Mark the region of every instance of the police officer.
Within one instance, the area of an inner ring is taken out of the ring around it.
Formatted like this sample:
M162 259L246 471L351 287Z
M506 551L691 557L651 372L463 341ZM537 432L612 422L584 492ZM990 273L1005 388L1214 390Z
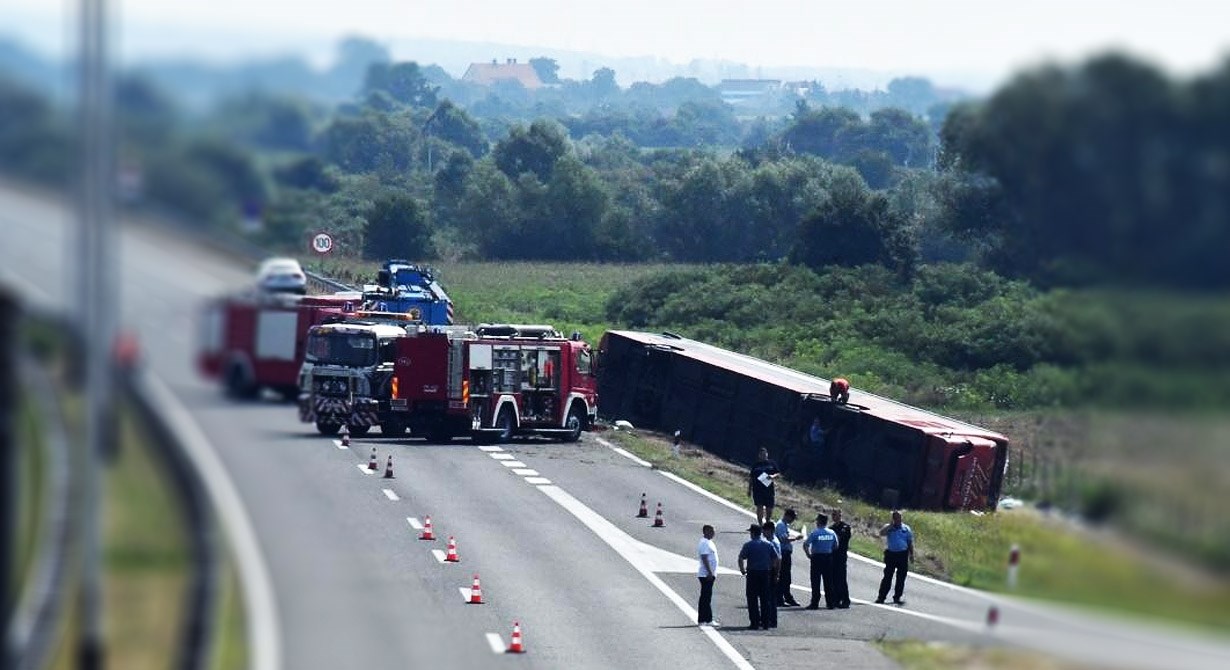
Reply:
M819 609L819 601L822 590L822 584L827 609L832 609L836 606L831 577L832 556L838 544L837 535L827 527L828 516L822 513L816 516L816 528L808 536L802 547L810 560L810 583L812 592L810 602L806 609L813 610Z
M775 524L771 521L766 521L762 526L761 538L772 546L778 562L771 576L770 588L768 601L769 605L762 610L762 623L767 623L770 628L777 628L777 614L781 559L782 555L782 548L775 534Z
M761 525L754 524L749 527L750 540L742 546L738 558L738 566L740 571L746 578L745 592L750 621L749 629L768 629L772 626L765 617L772 606L773 598L771 587L773 576L779 567L780 562L771 544L761 537Z
M792 574L792 563L793 541L798 538L790 527L796 518L795 510L787 508L775 527L774 534L781 548L781 568L779 573L777 597L778 606L798 606L799 604L793 597L791 592Z
M833 509L832 514L832 523L829 528L837 535L838 543L833 555L831 572L832 583L829 587L834 591L835 603L836 608L848 608L850 604L849 590L847 578L847 566L849 545L852 534L852 528L842 520L842 509Z
M892 511L891 522L880 529L879 535L886 538L886 546L884 554L885 567L876 603L883 604L887 595L894 573L896 577L893 602L898 605L904 604L903 596L904 584L909 564L914 561L913 534L911 528L903 522L901 512Z

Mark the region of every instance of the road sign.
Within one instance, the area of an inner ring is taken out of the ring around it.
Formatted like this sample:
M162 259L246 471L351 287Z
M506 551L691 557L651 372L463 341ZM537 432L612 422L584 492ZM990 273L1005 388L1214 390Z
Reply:
M311 245L314 252L321 254L327 254L331 252L334 242L332 236L327 233L322 232L315 235L312 239Z

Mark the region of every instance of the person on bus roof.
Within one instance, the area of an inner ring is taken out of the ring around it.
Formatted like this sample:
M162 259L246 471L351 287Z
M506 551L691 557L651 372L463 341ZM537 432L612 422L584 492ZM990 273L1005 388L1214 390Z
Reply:
M838 404L847 404L850 396L850 384L846 379L839 377L832 380L829 393L831 401Z

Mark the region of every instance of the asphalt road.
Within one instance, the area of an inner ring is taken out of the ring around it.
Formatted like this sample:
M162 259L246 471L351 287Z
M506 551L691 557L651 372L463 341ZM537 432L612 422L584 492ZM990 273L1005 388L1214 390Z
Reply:
M1026 646L1067 658L1112 667L1230 667L1230 650L1225 641L1062 608L984 595L911 575L904 608L872 605L881 568L870 561L850 561L850 585L855 604L849 611L781 610L779 629L769 632L739 630L747 621L738 574L719 577L714 608L724 627L716 632L695 627L695 549L701 523L714 523L723 567L731 568L751 516L617 453L592 435L575 446L531 440L486 451L461 440L449 445L375 438L355 440L348 450L299 422L293 406L272 401L233 404L194 372L196 316L201 300L245 285L251 269L157 230L130 226L122 236L122 323L139 334L146 362L199 428L209 454L236 495L234 510L250 529L250 548L232 526L232 544L247 567L245 589L270 594L269 607L257 608L257 661L284 668L489 667L496 663L551 668L665 668L778 667L829 662L852 668L892 667L867 641L883 639L912 639ZM49 199L0 184L0 277L34 298L72 309L67 210ZM642 491L666 508L667 528L655 528L635 515ZM393 480L362 472L374 445L381 465L392 455L396 474ZM522 623L527 655L496 654L508 642L513 621ZM433 554L450 534L457 539L461 563L444 565ZM420 541L413 525L431 515L439 541ZM466 605L462 594L480 574L484 605ZM806 586L806 562L800 551L794 584ZM992 629L984 623L989 606L999 607L1000 623Z

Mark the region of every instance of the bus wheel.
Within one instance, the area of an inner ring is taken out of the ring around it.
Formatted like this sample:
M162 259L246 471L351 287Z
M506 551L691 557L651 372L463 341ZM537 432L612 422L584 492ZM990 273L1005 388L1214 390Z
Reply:
M340 424L317 421L315 425L319 433L326 436L336 435L340 429Z
M570 409L565 426L568 431L563 440L565 442L578 442L585 425L585 415L581 409L579 404L574 403Z

